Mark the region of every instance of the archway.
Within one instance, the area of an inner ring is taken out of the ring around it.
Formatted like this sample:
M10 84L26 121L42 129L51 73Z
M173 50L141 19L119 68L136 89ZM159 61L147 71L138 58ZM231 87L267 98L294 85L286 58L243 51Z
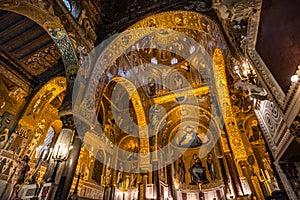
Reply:
M27 108L20 119L18 125L9 141L8 141L6 149L13 150L21 156L28 155L33 155L35 149L38 145L42 144L47 132L49 128L55 121L59 119L58 110L63 100L66 88L66 78L62 77L56 77L43 86L33 97L29 103ZM59 130L58 126L55 126L55 134ZM23 151L19 150L23 149Z
M0 9L9 11L17 13L25 16L31 19L42 27L51 37L57 45L61 53L65 68L68 76L71 73L66 70L70 67L78 67L78 61L77 56L70 39L69 39L68 35L63 26L60 22L60 19L54 15L53 11L53 7L50 5L45 5L41 4L40 7L36 6L35 4L31 4L30 1L17 1L19 2L6 0L5 1L1 1L0 5Z

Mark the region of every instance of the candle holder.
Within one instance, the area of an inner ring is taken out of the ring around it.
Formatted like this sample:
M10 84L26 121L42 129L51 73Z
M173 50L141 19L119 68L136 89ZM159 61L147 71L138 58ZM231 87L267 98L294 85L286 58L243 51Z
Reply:
M83 175L80 171L78 174L75 174L75 178L77 178L76 184L74 190L73 195L76 195L77 197L78 193L78 188L80 179L84 177L84 173Z
M248 59L246 59L239 65L235 65L233 70L234 74L235 74L239 77L241 81L246 82L248 82L255 85L256 83L256 79L257 75L256 75L255 71L249 62Z
M55 181L56 176L60 163L61 163L67 160L69 153L69 152L72 148L72 146L68 148L67 145L63 144L58 144L54 150L53 152L52 159L54 160L55 164L54 170L51 177L50 178L49 182L54 183Z

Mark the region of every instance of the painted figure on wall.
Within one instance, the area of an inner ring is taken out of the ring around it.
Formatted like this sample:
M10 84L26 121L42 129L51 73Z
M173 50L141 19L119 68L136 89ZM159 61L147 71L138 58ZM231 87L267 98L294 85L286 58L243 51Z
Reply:
M205 166L204 168L200 159L197 154L194 154L193 157L192 163L189 169L189 170L191 174L191 180L192 184L205 183L209 183L208 179L206 177L206 171Z
M52 90L47 90L39 96L37 100L35 102L32 108L32 113L28 113L27 115L33 114L34 119L35 119L37 114L42 110L44 106L53 95L53 92L57 89L55 88L50 89Z
M105 182L104 180L105 185L109 185L111 182L111 174L112 170L110 166L111 162L110 164L111 160L110 162L110 158L109 156L107 163L105 173Z
M252 145L255 145L264 144L263 139L261 133L259 129L257 120L252 120L250 128L251 128L248 134L249 141L250 141Z
M8 112L5 111L1 117L0 115L0 148L4 148L6 144L12 133L11 132L11 131L13 128L16 121L16 117Z
M119 167L119 169L117 175L117 187L120 188L123 180L123 166L122 162L120 162Z
M148 91L149 95L153 95L156 93L156 89L155 86L156 88L155 80L152 78L148 78Z
M135 173L137 170L137 164L136 163L132 163L131 168L131 180L130 187L136 187L137 179L138 175Z
M139 150L138 144L137 142L133 140L129 140L127 148L127 152L129 152L129 156L128 154L127 159L128 160L132 161L133 160L137 160L138 158L138 154L137 154Z
M26 176L28 176L28 172L30 171L30 167L28 163L29 162L29 158L30 157L26 156L20 161L18 161L18 166L17 164L16 170L14 174L13 181L14 182L13 187L13 191L11 195L15 195L15 199L18 199L18 194L21 188L21 185L24 184L25 180L26 180Z
M177 74L174 78L174 82L176 87L176 89L181 89L183 85L183 80L181 76L182 75Z
M182 157L180 157L178 163L178 171L179 181L180 183L184 183L185 181L185 167Z
M26 178L26 174L27 176L30 169L30 167L28 163L29 162L29 158L30 157L26 156L20 161L19 161L15 174L15 184L23 184Z
M198 134L195 127L190 125L183 127L182 134L178 139L177 137L177 144L179 147L188 148L192 148L201 146L209 141L205 133ZM204 140L206 141L203 141Z
M211 177L211 180L216 180L216 178L217 180L216 175L213 162L213 157L211 153L209 153L207 157L206 163L207 161L207 167Z
M89 65L89 55L86 50L84 46L80 46L78 47L79 57L79 63L83 70L83 75L84 77L82 78L86 78L87 76L87 72L88 74L87 70Z

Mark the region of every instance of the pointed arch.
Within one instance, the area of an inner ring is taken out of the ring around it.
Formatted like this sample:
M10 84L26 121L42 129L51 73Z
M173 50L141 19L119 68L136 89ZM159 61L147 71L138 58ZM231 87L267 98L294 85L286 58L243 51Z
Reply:
M24 113L19 122L19 124L25 125L29 128L33 128L38 122L48 104L49 104L59 95L66 91L66 78L64 77L55 77L48 82L38 91L35 94L31 99Z

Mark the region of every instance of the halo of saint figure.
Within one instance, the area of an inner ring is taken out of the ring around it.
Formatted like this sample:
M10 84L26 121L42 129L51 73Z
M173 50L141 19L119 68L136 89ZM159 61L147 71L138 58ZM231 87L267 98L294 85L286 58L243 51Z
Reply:
M177 146L183 148L192 148L199 147L208 143L209 141L209 139L206 133L202 132L198 133L196 127L195 127L191 125L186 125L188 126L184 126L182 130L182 134L179 135L176 140Z

